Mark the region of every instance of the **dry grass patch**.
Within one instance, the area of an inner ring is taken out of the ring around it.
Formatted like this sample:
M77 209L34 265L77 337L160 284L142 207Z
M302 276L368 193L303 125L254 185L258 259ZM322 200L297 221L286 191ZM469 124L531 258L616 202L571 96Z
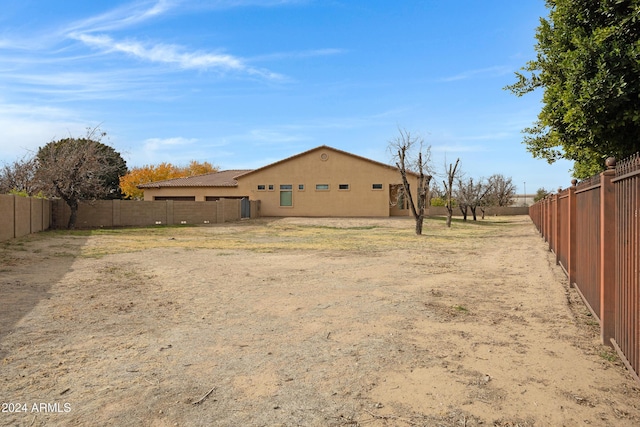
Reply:
M72 412L59 414L2 414L0 425L230 426L406 426L567 425L636 426L640 421L640 395L622 366L599 347L593 329L585 331L568 302L563 274L553 266L549 253L526 218L490 219L480 222L455 222L450 230L439 218L426 221L424 236L415 236L412 219L310 218L281 218L198 227L174 227L50 232L16 241L0 249L0 259L15 259L0 277L3 294L0 303L0 396L7 401L70 403Z

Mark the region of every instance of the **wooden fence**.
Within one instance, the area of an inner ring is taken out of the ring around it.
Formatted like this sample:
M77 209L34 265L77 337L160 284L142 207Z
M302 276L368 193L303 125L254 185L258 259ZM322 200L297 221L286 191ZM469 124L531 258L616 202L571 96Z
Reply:
M530 207L529 214L537 228L548 243L550 249L556 256L556 260L568 276L570 286L575 287L591 312L599 320L602 343L613 346L636 380L640 381L640 176L640 153L616 164L613 159L607 159L607 171L577 184L575 179L571 187L549 196Z

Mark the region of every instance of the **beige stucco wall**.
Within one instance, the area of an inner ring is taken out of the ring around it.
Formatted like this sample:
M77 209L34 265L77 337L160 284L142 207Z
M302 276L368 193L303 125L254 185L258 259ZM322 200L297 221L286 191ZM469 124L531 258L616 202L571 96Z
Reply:
M144 201L154 201L158 197L195 197L195 201L204 201L208 197L247 197L253 201L260 201L260 216L331 216L360 217L365 216L380 217L410 215L410 210L392 206L391 202L395 202L395 187L401 184L401 176L395 168L323 146L238 177L238 187L169 187L144 189ZM280 206L281 185L292 185L292 206ZM410 175L410 184L414 199L416 199L417 179L416 175ZM329 190L316 190L316 184L325 184L329 186ZM340 188L340 184L346 184L350 187L345 190ZM380 184L382 189L373 189L373 184ZM265 190L259 190L258 185L264 186Z
M166 187L162 188L150 188L144 190L144 201L153 201L157 196L166 197L190 197L195 196L195 201L206 201L206 197L220 197L218 198L248 196L248 194L239 194L237 187Z
M321 147L276 164L253 172L239 178L238 194L248 194L251 200L261 200L261 216L387 216L391 215L390 202L390 186L401 183L400 173L393 168L325 147ZM292 207L280 207L280 185L292 185ZM316 184L329 184L329 191L316 190ZM411 188L414 193L417 187L417 180L414 176ZM349 190L339 190L339 184L349 184ZM372 184L382 184L382 190L372 190ZM258 185L266 185L266 191L258 190ZM408 210L394 214L411 214ZM300 190L298 185L303 185L304 189ZM269 190L269 185L273 185L273 190Z

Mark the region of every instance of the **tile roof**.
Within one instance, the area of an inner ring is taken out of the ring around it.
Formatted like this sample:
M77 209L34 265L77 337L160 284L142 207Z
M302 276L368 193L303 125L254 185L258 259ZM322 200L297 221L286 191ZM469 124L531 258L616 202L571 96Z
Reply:
M238 183L235 178L240 175L250 172L252 170L227 170L223 171L215 172L200 175L153 182L138 185L139 189L152 188L175 187L235 187Z

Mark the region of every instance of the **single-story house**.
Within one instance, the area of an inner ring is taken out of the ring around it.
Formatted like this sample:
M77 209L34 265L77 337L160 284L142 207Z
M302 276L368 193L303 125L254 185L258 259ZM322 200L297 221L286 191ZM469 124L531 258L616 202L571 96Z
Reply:
M356 217L361 216L378 217L411 215L405 200L398 200L398 190L402 185L401 175L396 167L323 145L254 170L228 170L196 176L155 182L139 185L144 191L144 200L211 201L223 198L245 198L251 200L260 200L260 215L265 216L313 216ZM418 183L418 174L409 173L410 189L414 198Z

